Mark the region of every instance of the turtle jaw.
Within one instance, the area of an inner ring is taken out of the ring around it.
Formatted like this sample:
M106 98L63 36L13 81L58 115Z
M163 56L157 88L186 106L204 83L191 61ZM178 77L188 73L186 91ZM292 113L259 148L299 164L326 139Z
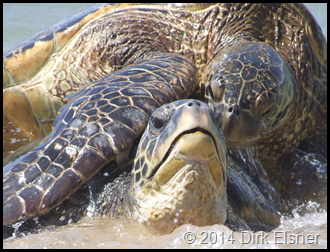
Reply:
M140 220L157 230L161 234L171 233L175 228L188 223L198 226L202 226L218 224L224 224L227 217L227 201L226 186L221 192L218 188L208 167L202 163L186 164L169 182L162 186L159 191L152 189L149 192L149 201L153 203L146 209L140 209Z
M177 173L186 165L191 164L193 168L195 164L200 164L209 169L218 188L220 188L225 181L226 177L223 171L225 171L227 167L222 167L224 162L220 162L221 153L218 152L223 150L218 150L219 146L218 147L212 134L201 129L195 129L179 135L172 144L164 159L160 164L152 180L154 185L155 182L159 187L171 182L171 180L177 180L176 177Z
M143 222L157 230L160 234L170 233L177 227L183 224L189 223L200 226L219 224L223 224L226 219L227 202L226 185L226 167L221 166L227 162L220 162L220 152L224 149L218 150L217 146L213 137L210 133L197 129L191 131L182 133L175 141L168 154L165 155L166 160L162 162L159 168L151 180L140 190L135 191L135 197L139 206L139 219Z

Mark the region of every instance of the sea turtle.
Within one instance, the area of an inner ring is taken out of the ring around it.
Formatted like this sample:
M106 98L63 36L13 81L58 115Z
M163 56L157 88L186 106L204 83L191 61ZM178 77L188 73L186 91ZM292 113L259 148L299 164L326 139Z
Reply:
M222 114L215 108L197 100L181 100L161 106L152 114L147 127L139 143L131 175L126 177L122 176L118 182L109 184L96 200L97 212L114 217L132 216L163 234L169 233L182 224L189 223L200 226L219 224L225 224L235 230L243 229L262 230L270 230L280 224L280 218L273 201L261 192L261 183L251 183L252 178L247 171L238 167L233 155L227 156L225 139L219 127L222 123ZM119 190L119 185L123 185L125 189ZM247 164L240 167L247 168Z
M129 199L123 199L123 202L132 202L129 206L132 210L130 215L162 233L169 233L179 226L186 223L192 223L200 226L224 223L226 219L227 205L227 156L225 139L218 129L222 119L216 113L212 115L208 105L200 101L194 100L180 100L163 106L155 111L152 115L138 147L132 172L131 189L123 194ZM112 200L99 199L105 206ZM117 208L113 212L120 212Z
M4 57L4 83L20 84L4 91L4 112L7 108L6 97L20 93L22 97L29 93L37 94L36 98L45 100L48 107L41 109L49 114L45 118L37 109L40 103L33 99L27 100L26 108L33 108L31 114L39 128L40 122L54 119L54 114L62 104L67 94L82 85L98 80L76 94L66 98L71 100L54 122L54 129L49 141L8 166L4 179L4 225L25 216L30 217L56 206L96 173L107 163L114 159L120 167L125 164L134 142L144 130L148 118L155 108L167 102L190 97L204 99L204 85L207 99L210 103L220 104L224 115L224 131L230 147L239 148L257 144L262 158L276 161L281 154L296 146L312 134L326 134L326 119L327 45L320 29L312 16L302 4L216 4L168 5L149 4L145 5L101 5L79 17L46 31L41 39L36 37ZM50 44L51 53L38 63L25 71L19 71L14 67L18 61L25 63L26 57L32 54L31 62L40 61L35 57ZM254 168L249 171L262 181L265 188L269 189L260 170ZM71 34L70 31L81 24L81 20L87 21ZM70 38L62 43L61 36L66 34ZM153 86L143 85L138 82L151 82ZM154 76L153 71L160 75L161 80ZM9 118L14 113L10 113L3 118ZM130 88L130 84L138 86L134 89ZM125 66L124 70L112 72ZM36 201L29 200L32 194ZM161 85L153 82L164 81ZM56 174L55 178L46 174ZM47 93L47 98L40 93Z

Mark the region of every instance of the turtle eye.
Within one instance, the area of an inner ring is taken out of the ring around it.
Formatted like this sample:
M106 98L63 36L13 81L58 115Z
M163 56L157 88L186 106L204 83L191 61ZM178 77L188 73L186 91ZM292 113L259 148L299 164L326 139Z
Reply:
M149 120L149 129L154 135L158 135L164 128L169 121L171 117L175 110L170 104L167 104L160 108L155 111L151 116Z
M205 90L206 96L207 96L213 100L214 102L214 97L212 89L210 85L208 86L207 86Z
M150 122L155 129L161 129L165 124L165 120L164 122L163 118L153 117L150 120Z
M151 116L149 123L149 127L151 132L155 135L157 135L162 131L169 120L169 116L168 114L163 112L164 113L156 113L156 114Z
M262 92L257 98L254 105L254 112L256 116L265 116L271 112L271 110L275 104L276 96L276 94L272 92L268 91L264 91L266 92Z
M207 94L208 92L210 97L214 102L218 102L222 100L223 98L224 93L226 85L225 86L225 81L222 76L220 78L216 80L212 80L210 84L207 89Z

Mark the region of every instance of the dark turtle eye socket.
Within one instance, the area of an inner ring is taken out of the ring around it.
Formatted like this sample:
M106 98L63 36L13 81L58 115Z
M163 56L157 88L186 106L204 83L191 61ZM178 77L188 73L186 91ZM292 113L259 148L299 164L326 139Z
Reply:
M164 128L169 121L172 115L175 110L169 105L165 105L165 106L160 108L153 113L155 114L152 114L149 120L149 129L154 135L158 135Z
M212 89L210 85L208 85L205 90L205 94L208 96L214 101L214 97Z
M164 126L166 122L163 119L163 118L154 117L154 115L150 120L150 122L155 129L160 129Z
M269 91L265 91L259 95L255 102L254 111L254 113L258 116L266 116L271 110L275 104L276 98L276 94Z
M215 102L218 102L222 100L223 98L224 92L226 87L224 78L221 76L216 80L212 80L208 86L206 88L206 96L210 99Z
M153 132L154 136L158 135L163 130L169 119L169 118L166 113L157 113L157 114L152 116L150 119L149 124L149 128L152 134Z

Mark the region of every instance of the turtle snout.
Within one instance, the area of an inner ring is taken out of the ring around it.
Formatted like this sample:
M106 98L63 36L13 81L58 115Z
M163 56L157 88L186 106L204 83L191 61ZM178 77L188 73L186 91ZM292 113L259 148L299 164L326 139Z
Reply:
M251 144L258 140L258 135L262 129L262 125L259 119L255 118L251 115L250 110L244 109L236 104L230 105L224 104L222 109L223 117L223 124L222 128L226 141L228 147L238 147L240 148Z
M239 126L241 123L242 111L240 107L236 104L234 104L229 106L225 105L223 107L223 132L226 138L231 140L238 141L240 137L239 138L240 133L237 130Z
M227 111L227 115L229 118L232 117L239 118L241 116L241 112L240 107L236 104L229 106Z

